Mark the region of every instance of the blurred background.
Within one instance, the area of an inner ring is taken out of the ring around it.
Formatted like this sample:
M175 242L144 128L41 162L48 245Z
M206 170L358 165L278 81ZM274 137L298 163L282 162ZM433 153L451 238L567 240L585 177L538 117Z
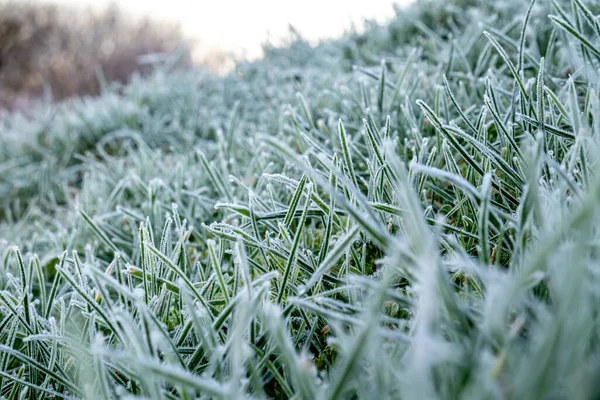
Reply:
M262 44L281 45L290 35L290 27L308 41L315 43L319 40L339 36L351 29L362 31L365 19L383 24L395 15L395 9L411 0L372 0L368 1L314 0L293 1L263 0L248 1L240 0L207 1L203 0L122 0L117 3L110 0L0 0L0 110L25 110L37 101L60 101L73 96L95 95L100 92L101 82L126 82L135 73L146 74L152 67L140 62L140 55L161 53L178 53L183 65L200 65L216 73L226 73L234 64L236 59L255 59L262 56Z

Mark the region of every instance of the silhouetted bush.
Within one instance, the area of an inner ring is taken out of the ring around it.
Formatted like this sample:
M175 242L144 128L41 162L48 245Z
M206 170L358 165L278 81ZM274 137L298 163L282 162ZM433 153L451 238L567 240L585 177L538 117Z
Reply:
M0 3L0 108L15 110L23 109L36 100L49 95L57 101L76 95L97 95L100 91L99 75L108 81L127 82L133 73L146 74L152 66L138 63L138 58L144 54L182 51L185 63L190 63L189 44L184 39L178 26L161 24L146 19L134 21L114 6L102 12L83 11L49 4L34 4L11 2Z

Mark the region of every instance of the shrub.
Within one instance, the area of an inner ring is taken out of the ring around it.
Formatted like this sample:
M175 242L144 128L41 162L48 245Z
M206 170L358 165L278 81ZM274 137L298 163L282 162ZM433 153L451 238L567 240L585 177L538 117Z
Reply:
M11 109L22 109L33 101L42 98L46 86L54 100L58 101L74 96L96 95L100 93L100 81L127 83L134 73L148 74L152 66L140 64L138 58L144 54L183 51L185 63L189 63L188 44L183 38L178 27L155 23L149 20L134 22L114 6L101 13L71 9L67 7L48 4L19 3L11 1L0 3L0 88L2 92L0 107Z

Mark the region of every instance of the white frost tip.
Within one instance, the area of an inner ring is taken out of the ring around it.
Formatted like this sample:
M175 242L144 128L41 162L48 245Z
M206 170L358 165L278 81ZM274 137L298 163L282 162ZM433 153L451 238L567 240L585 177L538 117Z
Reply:
M302 355L298 361L297 364L299 368L303 371L307 373L313 372L314 370L314 366L310 359L305 355Z
M266 315L272 318L280 318L282 314L282 310L277 306L271 303L265 303L264 305L264 309L265 315Z
M409 168L412 169L417 166L417 158L415 157L413 157L409 163Z
M144 295L144 290L141 288L135 288L133 291L133 296L135 300L139 300L143 299Z
M104 343L104 339L102 335L103 334L96 334L93 341L93 347L92 347L95 352L98 352L102 350Z
M301 296L305 294L306 292L306 286L304 285L299 285L297 288L298 295Z

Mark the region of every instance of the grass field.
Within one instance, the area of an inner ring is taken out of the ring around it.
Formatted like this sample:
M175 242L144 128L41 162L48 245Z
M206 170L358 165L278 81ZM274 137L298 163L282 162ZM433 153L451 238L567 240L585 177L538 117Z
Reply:
M600 141L598 85L600 61L600 6L583 0L519 1L432 0L419 2L401 13L392 23L312 47L298 39L285 48L268 48L264 60L239 64L231 74L220 78L201 71L180 71L169 58L157 61L156 73L121 88L105 87L103 96L38 110L32 119L15 115L1 121L0 139L0 395L7 399L102 398L189 399L197 398L396 399L591 399L600 397L600 175L596 172Z

